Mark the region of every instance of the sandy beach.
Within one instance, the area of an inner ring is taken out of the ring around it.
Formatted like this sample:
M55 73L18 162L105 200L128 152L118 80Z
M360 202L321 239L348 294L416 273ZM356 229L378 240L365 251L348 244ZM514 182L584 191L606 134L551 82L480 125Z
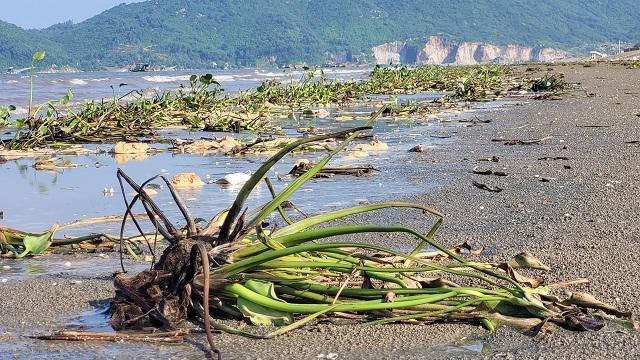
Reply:
M419 185L424 183L429 192L409 199L438 209L448 216L436 240L452 246L465 241L476 247L485 247L484 259L491 261L505 260L523 251L532 252L553 270L542 275L548 283L587 277L591 284L560 290L559 294L572 290L587 291L604 301L637 314L640 310L640 253L636 250L640 237L640 180L640 69L627 69L624 65L601 64L589 68L579 64L540 65L541 74L549 68L564 73L568 82L577 84L577 90L559 100L529 100L494 111L479 112L478 119L492 121L450 130L451 141L428 151L411 155L412 166L403 174ZM522 359L629 358L640 357L640 334L632 332L572 332L560 330L531 337L518 330L502 327L490 333L478 326L451 324L427 326L401 325L374 326L325 324L320 322L272 340L254 340L226 334L216 334L217 344L227 359L338 359L430 359L471 358ZM59 329L77 314L107 303L113 294L110 272L90 277L15 281L0 285L0 353L2 358L163 358L182 359L201 358L207 346L204 336L191 336L184 344L159 346L144 344L44 342L22 336ZM392 213L366 217L367 222L404 223L424 229L423 218L415 214ZM368 241L397 246L413 244L400 237L369 237ZM471 170L476 167L508 173L506 177L473 174ZM503 140L530 140L543 139L538 145L506 145ZM481 190L472 181L504 189L498 193ZM479 160L495 156L498 162Z

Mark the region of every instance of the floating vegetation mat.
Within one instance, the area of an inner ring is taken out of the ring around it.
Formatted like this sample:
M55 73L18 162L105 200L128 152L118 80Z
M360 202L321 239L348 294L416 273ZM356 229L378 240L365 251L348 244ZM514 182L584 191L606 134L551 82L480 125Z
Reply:
M433 239L443 220L443 215L436 210L417 204L396 202L362 205L292 220L283 209L288 198L306 182L323 171L330 160L371 124L385 109L380 109L364 126L336 133L302 139L287 145L260 166L242 188L230 208L216 215L205 225L197 224L169 181L159 175L139 184L119 169L118 174L123 194L127 185L136 193L131 200L124 195L126 206L122 227L128 219L138 226L139 216L131 213L136 206L141 206L156 229L156 233L170 243L149 270L137 274L115 273L116 296L111 307L111 325L118 330L142 330L150 327L164 330L168 341L183 335L189 321L203 324L212 351L219 355L212 329L254 338L272 338L305 325L317 318L346 318L366 324L460 322L476 324L492 329L503 323L537 332L556 325L573 330L600 330L608 324L634 329L631 314L621 311L586 294L574 292L567 300L551 294L552 289L584 283L584 279L545 285L540 278L525 276L525 271L551 271L530 253L523 253L503 263L482 262L471 259L482 252L464 244L448 247ZM249 212L245 207L246 200L274 164L298 147L314 141L347 136L345 140L321 160L306 167L293 182L267 203ZM425 214L428 230L423 231L398 224L384 225L355 224L341 225L339 220L359 214L394 209L414 210ZM186 222L184 228L173 224L144 190L145 185L158 178L164 180ZM366 242L366 235L400 232L416 239L416 247L409 253ZM106 339L103 334L63 333L41 338L75 340ZM230 327L224 319L241 319L257 325L254 331ZM275 211L281 215L280 226L264 222ZM137 341L132 335L115 339ZM151 240L154 235L141 234Z
M74 94L70 92L58 101L51 101L31 110L26 118L17 120L13 125L9 124L9 116L14 107L0 107L0 128L11 125L15 130L12 138L0 140L0 150L24 150L42 147L65 147L80 143L108 143L120 141L134 142L157 135L155 129L182 126L210 131L270 130L272 118L285 116L294 111L300 111L304 114L313 114L311 106L339 104L366 99L369 95L392 94L413 94L430 91L449 92L439 100L423 106L403 104L388 110L387 116L436 113L447 102L489 99L514 91L533 87L535 91L554 92L561 84L558 78L551 76L528 83L510 77L510 69L504 66L489 65L485 66L461 66L375 67L369 79L360 81L338 81L327 79L322 71L310 70L299 82L281 83L274 80L266 81L256 89L233 95L224 93L211 74L191 76L189 85L180 87L177 91L154 92L134 91L122 96L114 95L113 99L86 102L77 109L67 107Z

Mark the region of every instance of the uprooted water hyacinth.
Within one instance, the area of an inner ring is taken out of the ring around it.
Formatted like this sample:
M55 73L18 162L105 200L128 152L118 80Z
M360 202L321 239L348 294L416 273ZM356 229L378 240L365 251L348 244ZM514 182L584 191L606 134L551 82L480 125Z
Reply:
M203 323L212 349L217 353L211 329L257 338L271 338L304 325L317 318L345 317L366 323L379 324L396 322L427 323L448 321L476 323L491 329L502 323L538 330L556 324L573 330L599 330L611 319L632 327L631 316L586 294L576 293L564 301L550 293L551 289L581 282L544 285L541 279L524 276L523 267L545 272L551 270L529 253L523 253L502 264L469 260L480 253L466 244L450 248L433 239L443 220L443 215L435 210L418 204L395 202L362 205L294 220L283 210L283 204L302 185L323 169L328 162L361 132L367 130L384 109L380 109L363 127L337 133L302 139L285 147L263 164L242 188L230 208L217 215L204 227L198 226L170 182L164 179L186 221L184 229L174 225L142 189L151 179L140 185L119 170L118 179L135 189L136 195L130 200L125 197L127 209L123 219L122 229L128 216L140 227L131 213L136 203L141 203L158 234L169 240L169 245L150 270L134 275L121 272L115 275L116 298L111 308L112 324L116 329L141 329L149 326L174 330L189 320ZM306 143L331 137L338 138L347 134L346 140L280 192L273 192L273 200L251 211L246 210L245 204L251 192L265 177L272 166L297 147ZM364 213L397 209L414 210L424 213L432 221L427 232L397 224L383 226L366 224L341 225L340 219ZM377 233L401 233L416 239L416 246L411 252L404 252L352 239L357 235L361 239ZM277 330L248 332L231 327L224 322L226 318L246 319L255 325L275 325ZM264 221L276 211L282 216L281 226L269 225Z

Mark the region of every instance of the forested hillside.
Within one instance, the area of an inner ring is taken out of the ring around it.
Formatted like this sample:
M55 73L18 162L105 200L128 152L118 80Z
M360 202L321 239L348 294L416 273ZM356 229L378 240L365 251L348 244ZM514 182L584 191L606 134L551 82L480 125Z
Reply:
M512 43L523 45L568 48L619 40L636 42L640 37L640 7L635 0L473 0L165 0L153 0L145 2L118 6L79 24L61 24L39 31L26 31L0 23L0 65L23 65L28 63L30 51L37 48L48 50L48 62L77 64L84 68L125 65L137 61L184 67L208 67L215 63L247 66L274 61L278 64L301 62L319 63L327 60L330 54L350 52L362 59L370 55L371 47L388 41L424 38L430 35L443 35L451 39L479 41L502 45Z

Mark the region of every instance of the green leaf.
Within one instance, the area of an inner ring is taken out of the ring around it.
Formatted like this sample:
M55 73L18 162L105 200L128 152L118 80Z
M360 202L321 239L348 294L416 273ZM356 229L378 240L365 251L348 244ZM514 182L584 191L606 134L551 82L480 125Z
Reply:
M58 227L57 225L54 225L49 231L43 234L26 234L23 239L24 251L20 254L15 257L20 259L30 253L35 255L40 254L47 250L51 244L54 234Z
M68 89L67 93L60 101L61 104L64 105L68 104L73 98L73 94L71 90L72 89Z
M291 314L271 309L254 303L240 296L237 301L237 306L241 313L250 319L251 322L255 325L266 325L283 326L292 324L294 320ZM272 283L258 280L247 280L245 284L246 287L259 294L282 302L276 295L273 284Z
M320 135L313 137L301 139L284 147L263 164L251 177L243 186L239 192L220 230L219 239L226 239L229 234L233 223L239 215L247 198L256 186L272 167L282 158L299 146L315 141L318 141L336 137L360 130L370 129L370 127L360 127L330 134Z
M40 61L44 59L46 54L45 51L37 51L33 56L33 60L36 61Z
M371 115L363 127L351 129L351 134L332 151L326 155L314 166L306 172L297 178L285 188L272 200L263 207L258 214L253 217L248 223L248 227L254 226L264 219L294 193L299 188L317 173L337 154L341 151L363 130L370 128L376 120L387 108L386 106L382 106L377 112Z

